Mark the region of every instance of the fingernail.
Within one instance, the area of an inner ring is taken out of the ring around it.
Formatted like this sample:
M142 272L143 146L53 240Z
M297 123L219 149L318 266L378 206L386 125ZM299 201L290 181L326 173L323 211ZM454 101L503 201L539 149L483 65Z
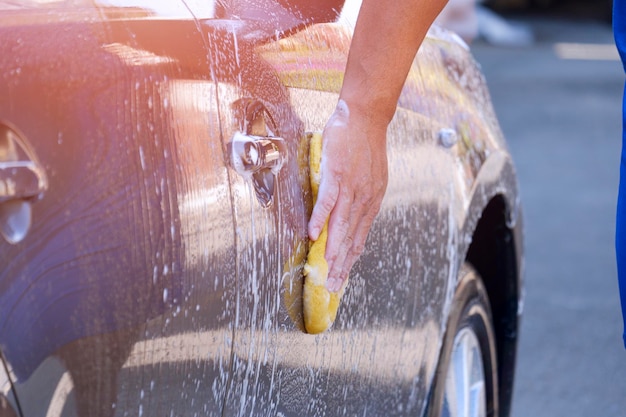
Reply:
M336 278L328 278L327 281L327 289L331 292L337 292L340 290L341 286L341 280Z

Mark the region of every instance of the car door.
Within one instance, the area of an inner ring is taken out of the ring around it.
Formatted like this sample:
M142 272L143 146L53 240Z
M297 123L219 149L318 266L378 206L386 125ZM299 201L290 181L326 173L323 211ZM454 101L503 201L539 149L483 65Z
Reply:
M350 38L344 27L312 26L298 34L251 48L246 54L246 67L261 69L268 89L255 89L261 76L257 72L243 73L233 91L231 103L246 95L261 108L256 118L266 120L255 125L278 125L264 131L254 132L254 136L282 136L286 140L288 161L274 180L273 203L266 204L258 198L259 184L247 174L231 176L237 227L237 319L233 358L232 385L227 397L225 415L266 415L286 416L319 415L418 415L424 410L430 380L434 372L443 328L442 317L456 258L453 248L454 241L455 184L450 174L454 157L438 144L436 134L442 126L430 118L399 108L389 135L390 183L381 213L374 225L364 254L352 274L352 279L333 328L322 335L308 335L301 329L301 266L306 248L306 225L312 200L307 185L308 144L305 132L322 130L335 105ZM240 124L228 136L235 137L245 126Z
M236 320L234 326L232 381L225 404L224 415L274 415L281 407L279 399L282 394L283 355L290 345L284 339L294 333L302 333L302 270L308 245L306 229L310 200L306 165L308 148L301 121L294 112L288 92L271 66L256 53L254 45L238 40L240 71L237 80L221 87L221 101L231 104L221 112L225 135L230 138L231 171L230 180L235 218L237 255L235 288L237 303ZM249 164L252 155L257 158L259 164Z
M218 39L209 39L183 1L153 4L126 2L119 7L109 2L22 2L0 7L0 80L3 95L0 101L3 153L11 147L19 150L20 160L40 169L40 188L0 203L33 209L14 239L0 241L0 345L23 415L33 416L169 415L183 409L188 414L220 415L229 383L237 297L233 285L236 277L235 236L225 142L221 134L218 113L218 85L208 51L218 49Z

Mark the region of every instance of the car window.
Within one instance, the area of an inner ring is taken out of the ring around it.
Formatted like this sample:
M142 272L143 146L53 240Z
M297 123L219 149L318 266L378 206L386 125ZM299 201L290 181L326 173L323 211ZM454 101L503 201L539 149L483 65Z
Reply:
M216 11L235 17L240 10L260 8L270 11L276 7L281 7L290 11L307 22L315 23L328 22L336 20L344 5L344 0L320 0L313 2L301 0L267 0L263 1L253 0L185 0L180 2L172 1L137 0L10 0L0 1L0 10L31 8L52 8L61 6L110 7L139 8L150 11L159 16L176 17L187 15L191 9L198 19L216 18Z
M0 2L0 10L13 10L24 9L47 8L51 9L60 7L65 8L71 7L75 9L83 7L86 8L108 8L141 9L153 15L157 16L174 18L175 17L188 17L191 9L197 17L205 19L214 17L215 1L211 0L160 1L146 0L6 0Z

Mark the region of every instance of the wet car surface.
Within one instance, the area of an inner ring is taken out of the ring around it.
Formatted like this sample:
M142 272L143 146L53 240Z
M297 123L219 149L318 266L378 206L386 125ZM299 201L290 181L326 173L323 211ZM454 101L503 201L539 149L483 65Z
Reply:
M0 348L2 355L0 415L45 416L204 415L252 416L353 415L439 415L454 340L475 350L473 338L456 337L449 323L475 320L460 303L468 281L484 305L488 348L477 330L484 373L480 381L490 415L507 415L510 401L521 300L522 241L519 197L513 164L498 126L482 76L466 47L450 34L434 27L416 58L388 133L389 183L385 198L332 329L316 337L302 331L302 269L308 245L306 227L312 203L307 178L308 133L321 131L336 103L350 40L350 30L325 16L304 15L272 2L246 10L172 2L165 7L130 1L117 4L18 1L0 4L0 84L4 93L0 101L0 260Z

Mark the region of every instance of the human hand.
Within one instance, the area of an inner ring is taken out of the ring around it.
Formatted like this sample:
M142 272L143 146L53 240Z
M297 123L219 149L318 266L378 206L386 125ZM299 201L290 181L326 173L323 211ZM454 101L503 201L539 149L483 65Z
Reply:
M327 289L332 292L340 291L353 265L363 251L367 236L374 219L379 211L386 188L388 172L386 150L386 135L387 123L379 121L357 108L350 108L341 99L324 129L320 186L317 199L309 224L309 238L316 241L324 224L328 218L328 237L325 256L329 269L327 284Z

